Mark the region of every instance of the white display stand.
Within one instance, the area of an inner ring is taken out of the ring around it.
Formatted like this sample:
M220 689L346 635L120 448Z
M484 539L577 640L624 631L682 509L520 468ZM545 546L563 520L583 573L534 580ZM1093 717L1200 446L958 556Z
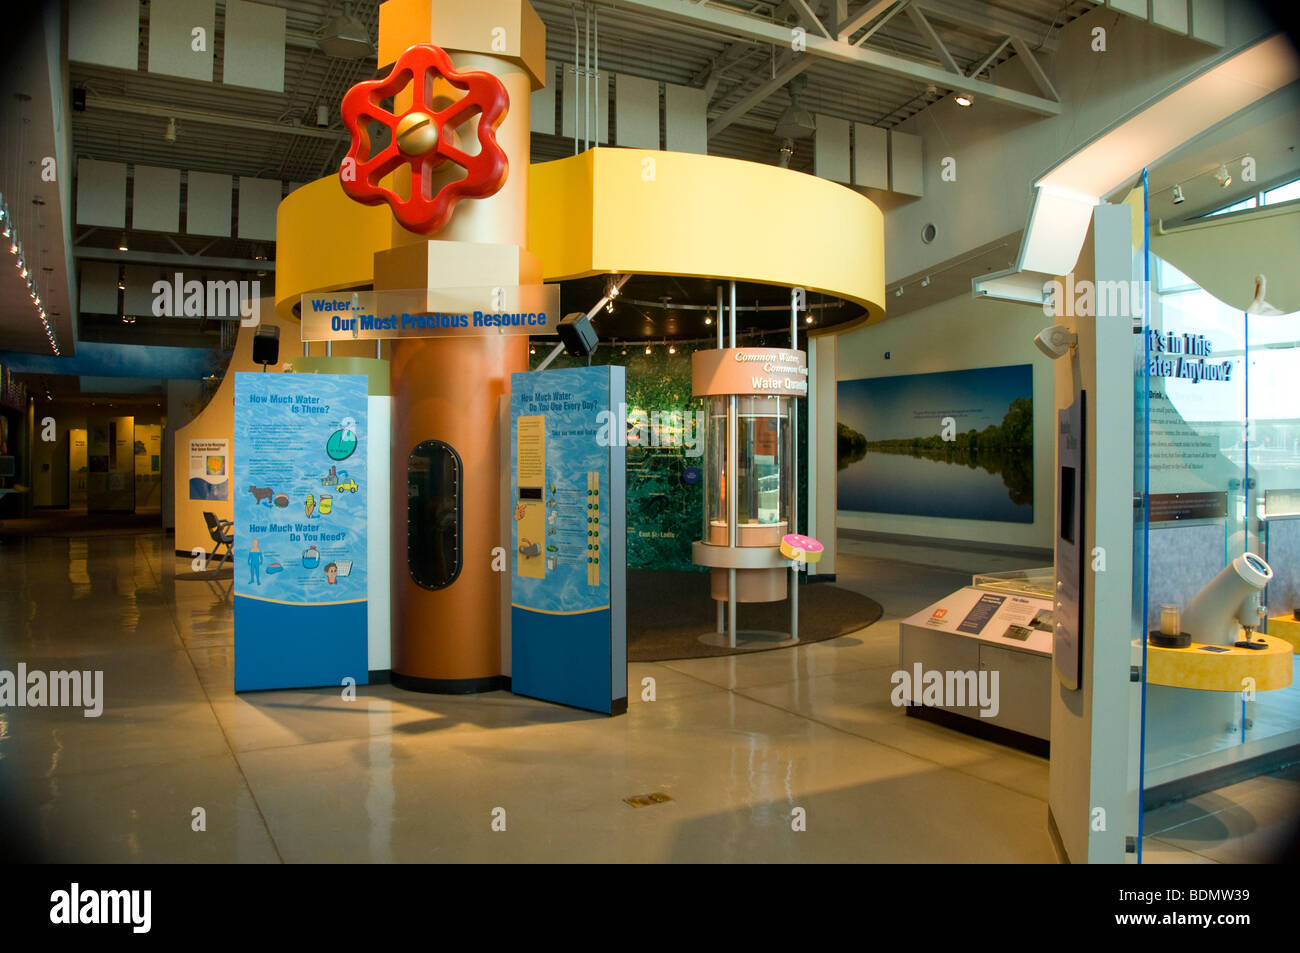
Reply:
M951 726L1044 754L1050 735L1050 698L1052 662L1051 601L1040 586L989 576L977 576L971 586L963 587L900 623L900 670L908 674L904 694L907 714L924 716ZM985 715L978 704L936 704L923 696L917 673L997 673L997 711ZM934 717L937 712L946 712L948 716Z

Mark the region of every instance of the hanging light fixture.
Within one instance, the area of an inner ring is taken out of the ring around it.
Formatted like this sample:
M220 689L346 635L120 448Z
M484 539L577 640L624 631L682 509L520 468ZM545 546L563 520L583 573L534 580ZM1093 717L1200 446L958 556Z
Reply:
M124 230L119 238L118 250L124 252L129 250L127 234Z
M168 119L165 129L164 136L164 141L168 143L175 143L177 139L177 130L175 117Z

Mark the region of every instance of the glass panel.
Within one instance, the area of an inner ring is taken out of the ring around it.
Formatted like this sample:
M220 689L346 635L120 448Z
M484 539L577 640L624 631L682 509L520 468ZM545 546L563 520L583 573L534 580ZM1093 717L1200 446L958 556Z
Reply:
M793 403L790 398L771 396L738 396L737 404L737 546L777 546L788 529L794 494L792 463L793 455L793 427L790 417ZM705 539L712 544L727 545L729 541L729 502L727 498L727 421L731 397L711 397L709 404L708 456L706 462L706 491L707 497Z
M1257 196L1252 195L1246 199L1220 209L1207 213L1203 217L1211 217L1249 209L1255 208L1257 204Z
M1186 677L1160 662L1168 650L1143 641L1142 789L1172 784L1300 742L1300 684L1259 684L1247 678L1224 679L1212 689L1202 684L1218 677L1212 659L1241 651L1249 640L1284 624L1300 603L1300 388L1295 387L1295 368L1300 366L1300 314L1273 316L1244 313L1221 301L1153 254L1149 263L1158 280L1152 294L1139 374L1148 404L1138 424L1148 426L1149 450L1137 472L1150 488L1141 535L1144 617L1135 620L1135 639L1180 619L1189 659L1178 661L1197 673L1198 687L1177 683ZM1210 588L1211 581L1224 571L1230 580L1266 579L1273 572L1262 597L1248 584ZM1209 602L1223 602L1222 624L1205 622ZM1249 649L1245 655L1264 658L1265 649Z
M408 569L413 580L424 589L436 590L449 586L459 575L462 563L462 467L460 458L453 449L440 441L424 441L415 447L408 459Z
M1264 205L1270 205L1300 199L1300 178L1264 192Z

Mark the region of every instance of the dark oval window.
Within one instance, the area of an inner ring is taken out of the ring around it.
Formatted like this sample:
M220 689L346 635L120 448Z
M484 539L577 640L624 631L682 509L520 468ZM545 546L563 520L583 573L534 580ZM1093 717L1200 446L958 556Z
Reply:
M423 588L435 590L447 587L459 576L462 564L462 463L457 453L442 441L428 440L416 445L408 459L408 569L412 579Z

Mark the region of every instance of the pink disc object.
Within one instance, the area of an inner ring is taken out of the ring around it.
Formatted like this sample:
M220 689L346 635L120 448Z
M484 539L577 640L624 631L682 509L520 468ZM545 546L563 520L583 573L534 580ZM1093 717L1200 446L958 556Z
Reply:
M789 559L807 563L815 563L819 561L824 549L823 545L814 538L800 534L787 534L782 538L780 549L782 555Z

